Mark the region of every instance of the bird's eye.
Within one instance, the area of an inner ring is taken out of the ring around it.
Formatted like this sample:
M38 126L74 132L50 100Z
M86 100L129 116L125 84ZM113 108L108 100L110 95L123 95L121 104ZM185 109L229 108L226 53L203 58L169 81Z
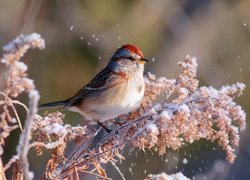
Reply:
M134 61L136 59L133 57L127 57L129 60Z

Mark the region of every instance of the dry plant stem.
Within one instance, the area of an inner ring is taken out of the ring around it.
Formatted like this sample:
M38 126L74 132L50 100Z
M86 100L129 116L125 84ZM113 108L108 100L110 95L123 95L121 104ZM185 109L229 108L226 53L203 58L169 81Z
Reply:
M78 170L80 171L87 174L95 176L97 179L97 177L105 180L111 180L113 179L106 177L108 178L103 179L105 178L103 176L96 173L91 172L93 171L83 170ZM63 179L69 178L69 176L64 178Z
M5 164L4 169L5 172L9 167L10 169L10 166L18 160L18 156L16 155L14 156L9 160L7 164Z
M6 179L3 166L2 161L0 158L0 179L2 180L6 180Z
M0 105L5 105L6 107L6 105L11 107L14 113L18 123L21 131L22 131L23 128L22 127L21 121L18 114L16 109L14 105L12 104L18 104L24 107L27 112L28 112L28 110L24 104L18 101L14 100L13 100L7 96L4 92L0 92L0 95L3 95L4 96L4 100L2 100L0 101Z
M82 167L80 166L90 165L93 161L97 161L101 162L100 158L101 159L106 159L106 154L117 152L117 154L112 155L115 157L116 156L120 159L125 159L119 154L120 152L126 144L130 143L134 140L146 130L147 126L148 125L146 125L135 133L135 134L130 135L132 136L125 139L121 139L120 136L126 135L126 131L131 130L130 128L137 123L144 123L143 121L147 120L152 121L147 123L157 122L153 119L151 115L147 115L129 123L113 131L107 135L93 143L91 147L83 148L85 149L78 148L78 151L80 151L80 153L77 157L72 156L66 164L66 167L63 168L63 170L60 175L59 178L64 178L68 177L70 172L76 167ZM114 145L110 147L112 148L107 148L105 149L105 146L110 143L114 143ZM120 171L117 166L115 168L121 176L122 177L123 177L122 173ZM114 164L114 160L106 160L106 163L110 162ZM103 147L105 150L101 150ZM77 152L74 152L74 156L75 154ZM114 157L109 157L112 159ZM90 152L95 152L93 153Z
M123 174L120 170L119 167L114 163L116 162L111 162L112 166L116 169L120 176L121 176L122 180L126 180Z
M23 132L20 137L19 142L19 144L17 148L17 154L19 158L22 169L22 170L24 177L25 180L29 180L33 179L33 173L29 171L29 164L27 154L28 156L29 144L32 137L31 131L32 129L33 120L35 116L38 111L37 106L38 108L38 103L40 96L38 92L39 91L33 90L29 93L29 111L28 116L25 122L25 127Z
M144 129L139 130L136 134L125 141L121 141L120 143L117 143L111 148L101 152L98 152L99 147L100 148L104 146L109 142L114 141L117 139L119 140L119 136L125 134L131 127L132 126L137 123L141 123L143 120L152 118L152 115L146 114L148 115L146 115L128 123L114 130L92 143L86 146L84 145L89 143L87 142L83 143L82 145L78 147L70 157L64 167L62 173L63 174L67 172L76 166L82 165L91 161L97 157L104 155L106 153L115 149L119 149L122 145L124 145L128 143L143 131ZM91 155L90 156L89 151L93 150L96 149L97 151L95 154Z

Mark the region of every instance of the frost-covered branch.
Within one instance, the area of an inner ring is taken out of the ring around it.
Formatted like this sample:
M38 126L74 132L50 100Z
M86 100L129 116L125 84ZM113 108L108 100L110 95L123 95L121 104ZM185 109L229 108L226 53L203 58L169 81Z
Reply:
M29 144L32 137L32 130L33 120L38 111L37 106L38 108L38 103L40 96L38 92L39 91L33 90L29 92L29 112L27 118L25 122L25 127L22 134L21 135L19 140L19 144L17 147L17 153L23 173L24 177L24 179L30 180L34 177L33 173L29 171L29 163L27 155L28 155L29 148Z
M3 47L3 51L4 53L2 58L1 61L5 66L4 83L4 93L9 97L16 97L21 93L25 91L28 92L35 88L33 81L29 78L27 77L27 73L26 73L28 68L27 65L20 61L19 61L23 56L29 49L35 49L33 48L44 49L45 47L45 43L44 41L39 34L35 33L28 35L21 35Z

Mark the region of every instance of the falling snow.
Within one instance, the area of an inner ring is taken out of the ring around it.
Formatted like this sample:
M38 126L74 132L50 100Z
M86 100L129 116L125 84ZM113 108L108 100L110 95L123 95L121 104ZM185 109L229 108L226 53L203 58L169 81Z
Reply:
M188 161L185 157L182 162L183 164L187 164L188 162Z

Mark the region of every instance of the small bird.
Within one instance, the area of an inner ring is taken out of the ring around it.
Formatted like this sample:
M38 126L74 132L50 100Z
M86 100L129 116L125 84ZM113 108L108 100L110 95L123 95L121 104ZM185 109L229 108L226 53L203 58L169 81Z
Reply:
M103 126L101 123L102 122L118 117L119 115L128 113L138 108L144 95L145 87L143 75L144 67L145 62L149 61L145 59L141 50L133 45L129 44L126 44L117 49L110 59L106 67L99 73L86 85L82 88L72 97L67 100L43 104L39 107L45 108L56 107L63 107L67 110L77 112L84 116L87 121L88 119L90 124L95 124L97 123Z

